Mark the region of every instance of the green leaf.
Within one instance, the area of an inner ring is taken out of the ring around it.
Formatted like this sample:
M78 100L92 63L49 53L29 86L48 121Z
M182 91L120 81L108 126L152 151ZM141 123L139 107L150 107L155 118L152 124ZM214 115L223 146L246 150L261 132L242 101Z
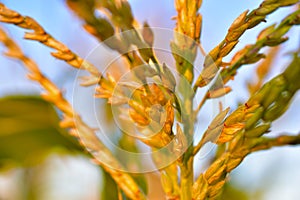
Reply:
M246 200L250 199L248 194L247 191L237 187L233 184L229 182L225 184L223 193L219 199L226 200Z
M58 148L62 148L70 150L74 152L77 151L83 151L75 139L69 136L65 130L59 127L59 118L56 111L54 109L49 103L38 97L30 96L13 96L0 99L0 164L8 160L21 165L30 165L40 161L43 157L51 151Z
M114 200L118 199L118 190L117 186L115 182L112 178L107 172L103 171L103 191L101 195L101 199L105 200L108 199Z

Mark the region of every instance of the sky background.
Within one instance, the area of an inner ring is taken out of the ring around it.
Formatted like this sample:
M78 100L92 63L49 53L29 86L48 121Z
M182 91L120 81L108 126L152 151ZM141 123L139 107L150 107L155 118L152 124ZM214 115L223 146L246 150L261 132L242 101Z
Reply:
M300 195L299 187L300 181L300 172L299 168L300 162L300 147L281 147L270 151L260 152L249 156L232 174L232 180L242 187L248 188L252 191L256 191L267 186L268 189L263 198L267 200L284 199L298 199ZM38 21L52 35L82 57L86 57L92 49L98 45L98 41L85 32L81 27L82 23L66 6L63 0L44 1L40 0L2 0L7 6L25 15L29 15ZM59 158L50 158L59 171L48 178L52 180L52 191L51 195L42 199L82 199L85 195L90 194L92 199L97 199L98 192L96 188L101 186L100 174L93 165L89 164L82 158L65 161ZM261 1L255 0L230 0L224 1L216 0L214 1L204 1L200 11L203 16L203 24L201 40L203 47L207 52L220 42L226 34L228 28L234 19L242 12L247 9L255 9ZM38 43L22 39L24 31L11 25L5 25L11 36L17 40L27 55L35 59L46 75L63 89L68 99L72 99L72 93L67 91L73 88L73 81L77 73L64 63L55 59L49 55L50 50ZM146 21L152 26L173 29L175 22L170 18L176 15L172 0L130 0L134 15L140 23ZM26 71L16 62L0 56L0 97L12 94L36 94L40 93L40 87L26 79ZM272 125L272 136L282 132L293 133L299 132L300 128L299 120L300 108L300 98L298 93L289 110ZM226 99L226 105L235 108L238 102L244 102L248 97L245 80L253 80L255 69L253 65L243 67L246 68L239 72L234 82L230 83L234 91ZM289 52L299 48L299 27L292 29L289 33L290 40L282 45L282 49L273 69L266 79L269 80L285 68L289 60ZM266 24L262 24L257 27L246 32L237 46L237 50L246 45L254 42L259 31L268 25L283 18L292 8L288 7L268 16ZM8 178L12 176L0 176L0 198L3 191L4 185L10 184L14 187L14 179ZM64 198L58 197L63 191ZM70 182L77 182L73 186ZM89 186L93 183L94 189ZM224 60L230 60L230 56ZM64 187L64 191L59 190Z

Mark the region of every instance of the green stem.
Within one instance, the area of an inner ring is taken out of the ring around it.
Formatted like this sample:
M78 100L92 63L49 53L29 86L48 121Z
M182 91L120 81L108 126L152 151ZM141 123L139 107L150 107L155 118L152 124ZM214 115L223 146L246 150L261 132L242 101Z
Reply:
M180 192L181 196L180 200L192 200L192 189L194 176L193 175L193 153L194 149L193 144L194 122L194 117L190 117L193 116L193 102L192 98L187 98L185 101L185 110L183 118L184 124L184 133L185 133L188 144L190 144L185 153L183 154L182 159L180 165L181 190Z
M181 171L181 189L180 193L181 193L180 199L183 200L192 200L192 189L194 176L193 175L193 157L190 157L186 162L184 161L180 167ZM193 151L193 146L191 145L188 150L188 152Z

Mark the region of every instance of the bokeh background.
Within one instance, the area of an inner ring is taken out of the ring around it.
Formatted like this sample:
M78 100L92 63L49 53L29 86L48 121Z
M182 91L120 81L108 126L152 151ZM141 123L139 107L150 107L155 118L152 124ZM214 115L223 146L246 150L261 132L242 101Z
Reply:
M25 97L38 95L41 91L39 85L26 80L26 72L19 63L1 56L0 61L0 96L1 100L0 111L2 115L10 114L14 128L19 126L18 122L19 118L12 115L24 108L39 104L36 118L31 119L32 124L45 123L50 136L54 131L58 138L52 138L53 145L57 140L62 143L54 148L32 148L29 158L25 155L18 154L23 145L25 149L32 144L21 137L6 137L8 123L0 119L1 134L0 139L0 159L5 158L0 167L0 200L39 199L43 200L64 199L81 200L85 199L94 200L103 198L102 194L104 185L103 172L86 157L78 153L79 148L74 144L65 143L63 138L59 138L59 132L64 132L55 125L58 120L54 110L40 100L32 97ZM244 162L230 175L230 183L226 190L233 195L226 198L230 199L262 199L266 200L285 199L300 199L300 182L300 146L298 147L282 147L256 153L247 157ZM51 34L81 56L86 57L92 49L98 45L98 41L83 30L81 26L82 22L72 13L63 0L44 1L40 0L1 0L6 6L35 19ZM217 0L213 1L204 1L200 11L203 16L203 25L201 41L204 48L207 52L220 42L225 35L232 21L242 12L247 9L254 9L260 4L260 0L230 0L224 1ZM13 26L1 24L20 45L27 54L37 62L47 76L57 84L64 91L67 98L72 101L72 89L77 72L64 63L54 58L49 54L50 50L38 43L22 40L23 30ZM172 0L129 0L135 17L140 23L147 21L151 26L173 29L175 21L170 19L176 14ZM255 80L255 65L246 65L230 84L234 91L227 96L225 106L229 106L233 109L246 100L249 96L246 83ZM294 134L300 132L300 96L298 93L285 114L273 123L271 137L281 133L289 133ZM290 39L282 45L273 67L266 80L270 79L283 70L291 58L290 52L300 48L300 27L294 27L288 34ZM296 7L283 8L268 16L267 22L245 33L236 48L237 50L247 44L255 42L257 34L266 26L279 21ZM148 178L154 183L158 180L155 174L150 174ZM50 108L52 115L42 118L44 112L49 113ZM39 127L33 126L27 130L39 130ZM4 98L9 96L24 96L11 99ZM5 147L9 148L13 155L7 153ZM159 188L153 188L154 193L159 193ZM48 156L40 163L42 155ZM51 142L44 141L46 145L52 146ZM31 112L24 111L24 116ZM229 56L224 60L231 60ZM67 149L60 147L67 145ZM200 163L196 166L201 168ZM10 155L12 159L7 159Z

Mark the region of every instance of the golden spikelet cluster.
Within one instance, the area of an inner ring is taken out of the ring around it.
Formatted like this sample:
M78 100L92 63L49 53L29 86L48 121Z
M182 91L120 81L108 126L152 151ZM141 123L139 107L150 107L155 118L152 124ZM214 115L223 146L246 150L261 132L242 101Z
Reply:
M198 11L202 4L202 0L175 0L175 6L177 13L176 19L176 23L174 39L171 43L171 47L173 55L176 61L176 66L178 71L190 82L192 82L194 77L193 67L192 63L194 62L197 52L197 48L200 42L200 37L202 25L202 15ZM183 59L182 55L186 55Z
M154 135L141 140L145 143L152 147L161 148L167 145L171 141L173 136L172 129L174 118L174 109L172 105L173 100L170 98L170 94L165 94L169 90L161 86L156 85L158 84L150 84L147 91L143 90L136 90L133 95L138 99L129 100L130 109L129 111L131 119L141 127L146 126L150 129L154 131ZM156 128L154 128L158 126L159 132L155 133Z
M224 152L209 167L206 172L199 176L193 187L194 193L194 198L200 200L208 198L213 198L219 195L222 191L222 186L226 180L227 174L239 165L248 154L254 151L271 148L271 145L278 146L286 144L296 144L299 139L299 135L295 136L280 136L276 138L265 138L261 136L269 132L269 129L272 121L279 117L286 109L295 91L300 90L300 84L294 84L296 78L300 73L300 57L296 54L293 60L285 71L267 83L258 91L243 105L242 105L226 118L223 126L219 132L220 136L217 140L217 143L228 142L228 146ZM226 110L215 118L214 122L222 121L226 112ZM232 131L228 130L230 127L234 127Z
M201 73L196 82L196 86L202 87L210 83L214 76L218 72L219 67L229 65L223 62L223 58L229 54L238 42L240 37L242 36L244 32L256 26L260 23L266 21L266 16L277 10L278 8L292 5L298 3L298 0L285 1L281 1L265 0L260 6L249 13L248 10L244 12L232 23L224 40L212 50L208 54L205 59L204 68L217 68L217 70L214 70L214 74L213 76ZM252 51L249 55L247 62L242 64L247 64L256 62L263 57L261 54L252 55ZM240 58L240 56L236 56L230 64L231 65L228 69L228 71L236 67L234 65L236 59ZM279 35L274 34L272 35L276 37L275 42L279 43L283 42ZM232 76L228 77L221 76L226 83L228 78L232 78ZM271 38L268 38L268 41L272 42ZM260 49L254 48L258 51ZM287 26L289 24L285 22ZM265 34L260 36L265 36ZM257 38L260 40L261 38ZM283 30L287 31L286 29ZM279 27L282 28L282 26Z
M86 124L82 120L78 114L74 111L72 107L68 102L63 96L59 88L43 75L35 62L26 56L24 54L14 41L8 37L4 30L0 29L0 41L6 46L8 50L5 55L21 61L28 70L29 71L28 78L39 83L43 88L47 92L41 95L44 99L52 103L63 112L64 118L60 124L63 128L68 128L69 132L72 136L76 137L83 146L88 148L95 152L98 152L99 158L95 158L96 163L102 166L115 180L118 184L121 189L125 192L127 196L133 199L144 199L144 195L133 179L129 174L114 169L105 165L104 163L110 163L115 166L121 166L108 149L97 138L93 130ZM106 162L101 162L104 158Z
M294 26L300 24L300 8L293 12L276 25L269 26L260 32L255 43L247 45L236 53L229 63L222 60L230 54L246 31L265 21L267 16L279 8L299 3L299 0L264 0L259 7L250 12L246 11L236 18L229 28L223 40L205 56L203 68L198 78L194 81L194 61L197 55L198 46L201 50L200 38L202 27L202 15L198 12L203 0L174 0L177 13L174 37L170 45L178 72L189 83L176 82L174 75L166 65L158 62L153 49L154 35L147 22L140 31L127 0L67 0L67 4L83 21L85 30L107 46L120 54L141 85L137 86L132 83L121 83L110 73L104 75L99 72L96 67L86 61L48 33L39 23L30 17L24 16L0 3L0 21L31 31L25 33L24 39L37 41L55 50L50 54L75 68L88 71L90 76L82 77L82 86L96 85L95 97L106 99L111 106L127 106L125 111L128 115L123 120L134 125L145 137L136 137L126 136L133 146L137 140L146 144L154 151L163 148L175 140L173 149L178 158L168 165L160 169L161 183L167 199L174 200L193 200L218 199L221 195L229 173L239 165L249 153L278 146L300 144L300 135L284 135L274 138L264 137L270 130L272 123L285 112L294 95L300 88L300 61L299 52L295 53L292 61L284 72L263 85L264 78L272 66L272 58L278 49L271 49L267 59L257 68L258 82L249 86L251 93L250 98L233 111L228 108L220 111L211 122L198 143L194 144L195 122L200 111L208 99L218 98L232 91L226 84L236 76L239 69L246 64L253 64L266 57L260 50L265 47L275 47L288 40L285 34ZM34 61L25 55L16 43L0 28L0 40L7 49L5 55L21 61L28 71L28 78L39 83L46 90L41 96L62 111L63 117L60 125L64 128L92 153L96 162L113 178L119 189L119 200L124 193L129 199L140 200L148 198L132 175L123 171L123 167L114 155L97 137L94 130L85 123L64 97L60 89L45 76ZM195 178L194 158L206 142L212 142L218 145L218 151L206 170ZM197 88L207 86L219 72L223 83L213 83L198 106L193 104ZM165 154L152 158L155 164L168 159ZM94 15L98 10L106 17ZM149 77L159 81L150 83ZM120 36L121 31L127 31L125 35ZM130 96L126 93L127 89L131 91ZM138 66L147 66L140 70ZM175 90L178 85L179 91Z

